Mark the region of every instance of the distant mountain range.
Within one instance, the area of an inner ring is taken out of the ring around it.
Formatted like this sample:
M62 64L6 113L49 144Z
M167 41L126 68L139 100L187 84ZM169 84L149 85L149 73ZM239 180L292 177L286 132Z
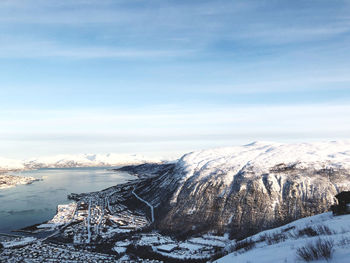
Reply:
M160 158L154 158L146 157L142 155L134 154L122 154L110 153L108 154L78 154L74 155L72 154L51 156L34 158L23 160L19 160L4 158L0 158L0 170L6 171L7 170L22 170L27 169L50 168L61 168L84 167L118 166L125 165L147 163L158 163L164 160Z

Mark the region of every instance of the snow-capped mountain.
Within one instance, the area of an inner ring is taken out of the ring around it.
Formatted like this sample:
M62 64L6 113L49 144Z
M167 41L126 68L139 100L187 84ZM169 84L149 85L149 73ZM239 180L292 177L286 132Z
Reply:
M313 257L316 262L330 262L345 263L349 262L350 254L350 226L349 228L350 215L334 216L330 212L301 219L281 227L261 232L244 240L237 242L233 241L226 249L231 253L214 262L217 263L245 262L267 263L274 262L303 262L312 260L303 260L303 256L306 258ZM312 253L307 254L309 248L313 248ZM324 257L328 257L327 248L330 251L329 258Z
M59 168L82 167L92 167L115 166L127 165L131 164L152 163L158 163L164 161L160 158L153 158L135 154L122 154L110 153L108 154L66 154L51 156L47 156L22 160L16 160L12 159L0 158L0 170L20 170L27 169L50 168Z
M286 144L263 142L256 142L245 146L221 148L193 152L185 155L171 167L167 166L159 172L159 176L153 177L146 181L140 196L149 201L157 208L156 225L163 230L186 233L211 231L230 232L232 237L244 237L270 227L278 226L300 218L313 215L327 211L334 202L334 195L343 190L350 190L350 141L339 141L337 142Z
M0 171L3 170L3 171L10 170L21 170L25 168L23 162L19 160L5 158L1 158L0 156Z

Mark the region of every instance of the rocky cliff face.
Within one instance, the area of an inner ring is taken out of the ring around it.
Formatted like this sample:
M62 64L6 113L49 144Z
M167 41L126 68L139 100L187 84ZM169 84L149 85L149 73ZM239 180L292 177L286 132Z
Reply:
M216 149L190 153L184 156L173 166L159 171L159 175L144 181L140 186L140 193L145 199L150 200L156 208L156 226L162 230L173 231L177 233L186 233L206 231L230 232L233 237L241 237L303 217L321 213L328 210L331 204L335 202L334 195L343 190L350 190L350 142L338 142L302 144L253 143L245 146Z

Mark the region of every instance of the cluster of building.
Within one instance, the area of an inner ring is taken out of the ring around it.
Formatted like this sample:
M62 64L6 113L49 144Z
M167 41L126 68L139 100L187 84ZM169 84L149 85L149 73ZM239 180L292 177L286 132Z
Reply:
M3 244L9 242L15 242L19 241L24 237L20 236L7 234L0 234L0 243Z
M199 237L191 238L187 240L183 241L179 241L175 240L170 237L164 236L158 233L150 233L148 234L141 234L139 238L135 243L135 247L152 247L153 252L157 253L168 258L179 259L208 259L215 254L214 253L223 248L229 243L228 237L217 236L211 235L204 235ZM115 245L118 246L118 241Z
M125 193L129 193L133 188L128 185L124 186L116 186L104 191L91 193L83 195L69 196L76 199L76 203L59 206L57 215L48 223L53 223L57 225L61 225L65 224L60 234L64 239L71 240L75 244L88 244L96 242L96 240L105 240L121 233L130 233L148 226L151 222L142 211L132 211L122 202L125 201Z
M36 241L37 239L33 237L25 237L21 236L4 234L0 234L0 248L15 248L24 246L32 243Z
M11 249L4 249L0 254L0 262L6 262L10 263L15 262L70 262L103 262L105 263L120 262L116 256L112 255L92 252L87 250L77 249L71 246L49 243L41 242L39 241L19 248Z
M137 194L137 183L132 182L112 187L102 191L68 196L75 201L69 204L59 205L57 209L57 213L53 219L44 224L37 226L33 233L44 231L54 231L46 237L21 246L10 249L5 248L0 255L0 262L47 262L136 262L128 261L129 257L138 258L137 249L146 249L157 258L189 259L208 259L219 249L224 247L229 239L223 237L205 236L194 238L181 242L155 232L145 232L145 228L151 225L154 220L154 208L152 204ZM107 243L112 244L110 251L98 250L97 247L103 247ZM153 257L147 257L139 262L161 262L147 259ZM135 202L144 202L144 211ZM129 254L128 248L134 249L135 253ZM103 253L97 253L92 251L103 251Z
M124 202L129 196L133 196L132 192L134 188L134 182L129 184L112 187L103 191L84 194L72 194L68 197L76 201L69 204L58 205L56 214L53 219L43 224L34 227L31 233L36 233L44 231L48 231L57 230L55 235L68 242L78 245L95 243L98 239L100 243L104 240L110 239L121 233L131 233L150 225L151 221L142 210L132 211Z

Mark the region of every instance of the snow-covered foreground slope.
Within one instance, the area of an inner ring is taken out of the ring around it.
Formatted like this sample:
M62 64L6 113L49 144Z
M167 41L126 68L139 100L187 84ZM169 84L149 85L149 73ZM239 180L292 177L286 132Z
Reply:
M120 154L110 153L108 154L80 154L72 155L66 154L51 156L47 156L22 160L9 159L5 158L0 158L0 171L15 170L31 169L44 168L60 168L83 167L92 167L113 166L117 166L133 164L152 163L159 163L163 161L163 158L158 158L146 157L141 155L133 154Z
M316 244L317 240L333 242L333 253L329 262L346 263L350 262L350 215L334 216L329 212L301 219L281 227L262 232L240 242L247 242L252 245L247 249L243 248L239 249L216 261L216 263L229 263L233 262L240 263L252 262L257 263L284 262L304 262L298 255L297 249ZM231 242L233 243L226 249L230 251L235 250L235 242ZM321 258L312 262L326 262L326 260Z
M178 232L203 232L207 230L215 230L223 233L230 232L233 237L250 235L264 229L281 225L303 217L314 215L327 211L334 202L334 197L339 191L350 190L350 141L335 142L286 144L263 142L258 142L243 146L212 149L189 153L185 155L169 170L164 170L163 174L147 184L139 195L150 202L158 208L159 214L156 218L157 225L160 229Z

